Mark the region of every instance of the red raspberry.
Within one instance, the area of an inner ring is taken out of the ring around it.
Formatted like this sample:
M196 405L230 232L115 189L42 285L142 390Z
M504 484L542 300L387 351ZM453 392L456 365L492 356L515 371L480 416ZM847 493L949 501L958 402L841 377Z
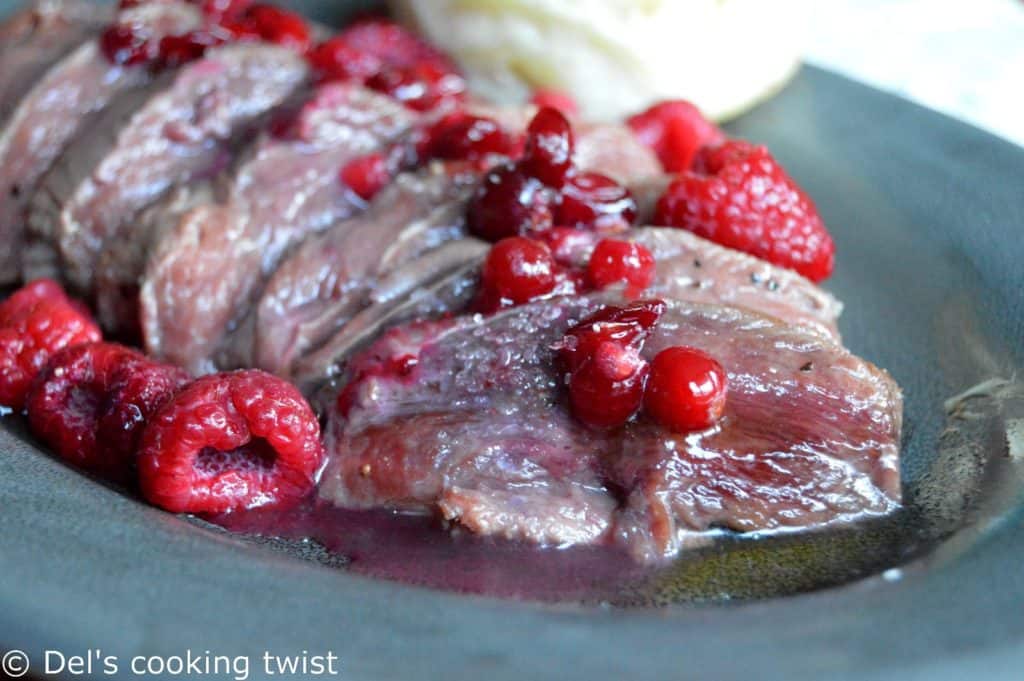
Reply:
M690 169L693 159L701 147L720 143L725 140L725 135L716 125L705 118L696 106L685 100L663 101L628 119L627 123L641 142L655 151L665 170L669 172L679 172Z
M307 58L321 81L340 80L354 80L362 82L379 72L384 64L378 56L352 46L343 35L338 35L320 44L311 50Z
M341 169L340 180L362 199L369 201L385 186L391 181L391 174L387 161L381 153L374 153L353 159Z
M98 341L102 337L99 328L81 306L67 298L57 285L50 281L32 282L0 305L0 405L20 411L33 380L53 353L65 347L81 343Z
M156 409L188 380L188 374L180 368L158 363L125 346L103 342L82 344L64 349L53 356L33 385L26 402L30 426L35 434L64 459L75 465L123 482L129 479L143 426Z
M701 150L695 161L695 170L684 173L670 185L658 202L655 214L655 224L681 227L725 246L746 252L778 265L790 268L814 281L821 281L831 274L834 262L834 244L810 198L802 191L764 147L737 140Z
M515 142L494 119L486 117L476 116L463 112L456 112L443 118L427 130L418 153L421 159L469 160L474 162L493 154L511 156L515 150Z
M99 42L100 48L107 60L114 64L127 66L143 64L153 61L157 54L157 46L152 39L151 32L141 25L115 24L109 27L100 35Z
M627 227L635 222L637 215L637 205L630 191L609 177L594 172L581 172L570 177L562 189L562 201L556 214L556 222L561 225L609 230Z
M572 167L572 158L574 143L571 127L565 116L555 108L547 107L539 110L530 123L527 130L525 148L520 164L524 172L551 187L558 189L562 187Z
M593 353L570 375L569 386L570 407L574 417L592 427L611 428L623 425L638 411L642 403L645 383L648 373L648 363L640 358L636 348L609 341L599 342Z
M591 288L600 289L622 282L626 283L626 296L634 297L652 284L655 274L655 259L646 247L632 242L612 239L605 239L596 244L586 271Z
M186 386L153 415L143 432L138 463L140 486L147 501L172 512L219 513L265 505L282 505L302 499L313 487L324 456L317 418L296 387L258 369L207 375Z
M425 61L409 66L387 66L366 81L367 87L389 95L410 109L421 112L433 110L446 103L460 102L464 99L466 91L466 83L460 75L433 62Z
M551 191L539 181L523 173L516 165L508 164L494 169L487 173L467 209L467 221L470 231L477 236L494 243L503 238L548 229L552 223L552 204L556 198Z
M572 95L558 90L543 88L535 90L529 102L540 108L548 107L556 109L567 117L572 117L578 115L578 106Z
M552 292L556 285L556 265L549 249L544 243L523 237L510 237L500 241L492 247L482 267L481 276L482 297L486 307L502 307L524 303Z
M644 408L661 426L676 432L686 432L708 428L720 419L724 411L727 392L727 376L721 365L711 357L698 349L687 347L671 347L660 352L653 360L644 398Z
M623 307L607 306L569 329L555 348L563 365L568 372L574 372L586 361L595 354L598 347L603 343L610 342L639 351L666 308L665 302L653 299L635 302Z

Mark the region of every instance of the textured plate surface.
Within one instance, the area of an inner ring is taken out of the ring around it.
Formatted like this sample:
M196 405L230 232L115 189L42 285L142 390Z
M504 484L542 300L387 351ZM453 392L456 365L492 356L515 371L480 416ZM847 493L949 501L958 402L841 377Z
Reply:
M213 532L152 509L75 473L24 441L14 429L0 429L0 647L21 648L36 657L46 648L77 654L94 647L119 656L184 654L187 648L222 655L248 655L255 662L261 654L336 653L344 679L582 679L1013 678L1024 661L1024 570L1024 527L1019 488L1012 487L962 531L893 580L877 577L840 588L787 598L723 606L676 606L655 610L549 607L440 593L352 576ZM1024 221L1024 151L962 124L817 69L806 68L782 95L733 124L732 133L767 144L814 197L837 239L839 267L828 287L848 304L840 327L850 348L892 372L907 394L904 476L912 483L929 469L944 425L943 400L989 377L1021 374L1024 324L1024 249L1019 234Z

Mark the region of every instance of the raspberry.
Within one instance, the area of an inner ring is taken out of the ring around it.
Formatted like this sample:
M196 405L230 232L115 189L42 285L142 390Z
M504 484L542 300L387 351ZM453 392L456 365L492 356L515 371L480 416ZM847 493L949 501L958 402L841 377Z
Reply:
M607 306L568 330L561 341L554 348L559 354L559 358L567 372L574 372L591 357L602 343L612 342L624 347L630 347L638 351L666 309L665 303L661 300L651 299L632 303L624 307Z
M30 426L37 437L45 442L62 458L75 465L123 482L129 479L143 426L156 409L188 380L188 374L180 368L158 363L125 346L102 342L75 345L55 354L33 385L26 402Z
M320 81L341 80L345 81L354 80L362 82L379 72L384 64L378 56L356 48L349 44L343 36L336 36L312 48L307 58L316 72Z
M790 268L816 282L827 278L832 272L834 261L834 245L811 199L802 191L764 147L741 141L729 141L717 147L701 149L695 161L695 170L686 172L671 184L658 202L655 214L655 224L681 227L725 246L746 252L778 265Z
M698 349L686 347L670 347L658 353L653 360L644 397L644 408L660 425L676 432L686 432L708 428L720 419L724 411L727 392L727 376L721 365L711 357Z
M379 153L373 153L352 160L341 169L340 180L362 199L369 201L391 180L391 174L385 157Z
M716 125L705 118L696 106L685 100L672 100L659 103L628 119L627 123L641 142L655 151L665 170L669 172L680 172L690 169L693 159L701 147L720 143L725 140L724 134Z
M545 230L552 225L552 204L556 198L551 191L539 181L523 173L516 165L508 164L494 169L487 173L467 209L467 221L470 231L478 237L495 243L503 238Z
M576 102L570 94L558 90L543 88L535 90L529 102L540 108L548 107L556 109L567 117L577 116L578 112L578 106Z
M457 112L443 118L427 130L419 151L420 158L426 159L465 160L474 161L482 159L492 154L510 156L514 153L516 145L514 141L494 119Z
M130 66L151 62L156 56L157 46L151 38L150 32L140 25L114 24L106 29L100 36L99 41L100 48L107 60L114 64Z
M148 501L171 512L216 513L268 505L284 505L302 499L313 487L324 456L317 418L295 386L257 369L207 375L186 386L157 411L144 430L138 462L141 491Z
M561 225L609 230L628 227L637 219L637 205L630 191L609 177L594 172L580 172L569 178L562 189L562 201L556 213L556 222Z
M604 239L595 246L587 268L587 276L590 286L596 289L602 289L617 283L626 282L626 296L634 297L652 284L655 274L655 259L646 247L632 242L612 239Z
M573 416L590 427L611 428L623 425L638 411L642 403L645 383L648 372L648 364L640 358L637 349L614 342L604 341L598 344L594 351L571 375L569 381L569 394L570 406Z
M572 167L572 157L574 145L571 127L565 116L555 108L547 107L539 110L530 123L527 130L525 148L520 164L524 172L551 187L558 189L562 187Z
M0 305L0 405L18 410L23 407L26 395L33 380L53 353L65 347L81 343L98 341L102 337L98 326L78 304L70 300L55 283L46 280L29 284Z
M544 243L523 237L511 237L502 240L493 246L482 267L481 278L482 298L488 303L496 303L484 307L502 307L524 303L552 292L556 284L556 265L548 248Z

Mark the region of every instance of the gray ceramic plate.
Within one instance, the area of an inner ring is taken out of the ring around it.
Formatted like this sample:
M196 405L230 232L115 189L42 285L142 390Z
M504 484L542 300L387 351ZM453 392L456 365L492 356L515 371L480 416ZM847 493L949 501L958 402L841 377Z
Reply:
M1024 254L1019 231L1024 222L1024 151L964 125L817 69L806 68L781 95L732 125L732 133L768 144L816 200L838 243L838 268L828 286L848 304L841 327L849 347L891 371L907 393L904 478L910 499L927 517L941 542L923 555L901 552L894 545L827 535L775 564L760 548L704 561L705 572L690 570L676 585L691 602L658 609L536 605L455 595L366 579L237 539L155 510L73 472L32 446L12 427L0 431L0 646L28 651L38 666L44 648L77 655L96 648L120 658L124 678L131 655L181 655L187 650L250 658L255 679L261 654L335 653L344 679L580 679L1013 678L1024 658L1020 645L1024 631L1024 535L1017 472L1006 456L1005 426L1024 423L1008 412L993 431L962 419L961 430L943 435L946 398L989 378L1020 374L1024 333ZM738 603L693 603L734 591L737 571L749 564L749 594L827 584L844 577L837 565L852 554L865 567L881 567L898 556L913 559L903 570L808 594Z

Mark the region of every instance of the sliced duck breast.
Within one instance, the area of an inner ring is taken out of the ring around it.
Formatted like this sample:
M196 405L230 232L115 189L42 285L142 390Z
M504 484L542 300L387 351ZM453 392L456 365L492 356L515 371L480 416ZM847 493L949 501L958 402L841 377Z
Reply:
M300 239L363 210L366 203L340 183L338 172L350 160L373 151L403 135L413 123L415 116L390 98L353 85L331 84L320 87L282 134L280 130L267 131L226 176L216 202L190 210L156 241L141 279L140 311L146 347L151 353L200 373L209 372L230 334L237 329L281 257ZM239 346L251 347L251 340L239 340Z
M769 317L738 308L671 301L641 353L647 360L668 346L689 345L715 356L728 373L728 395L723 418L712 428L687 434L671 434L642 415L612 432L586 428L569 414L563 378L552 349L568 328L612 300L607 295L547 299L484 317L478 315L395 327L351 360L348 375L352 379L328 410L327 441L330 459L319 491L323 498L346 508L392 507L435 512L478 533L560 544L618 542L646 563L674 556L689 536L724 527L743 532L816 527L892 511L900 501L898 450L901 422L901 394L887 374L835 344Z
M45 239L50 233L40 234L41 243L31 233L24 249L26 210L40 179L74 140L91 139L98 115L118 94L145 85L153 78L147 66L122 66L111 63L100 48L99 23L110 19L110 11L99 4L62 1L41 1L31 19L37 29L17 43L5 46L0 61L4 79L14 79L3 84L0 141L0 241L12 245L0 255L0 283L10 282L24 271L26 279L54 275L52 242ZM144 5L119 12L116 21L144 27L153 36L182 33L197 27L202 19L197 7L182 3L171 2ZM28 62L19 68L10 62Z

